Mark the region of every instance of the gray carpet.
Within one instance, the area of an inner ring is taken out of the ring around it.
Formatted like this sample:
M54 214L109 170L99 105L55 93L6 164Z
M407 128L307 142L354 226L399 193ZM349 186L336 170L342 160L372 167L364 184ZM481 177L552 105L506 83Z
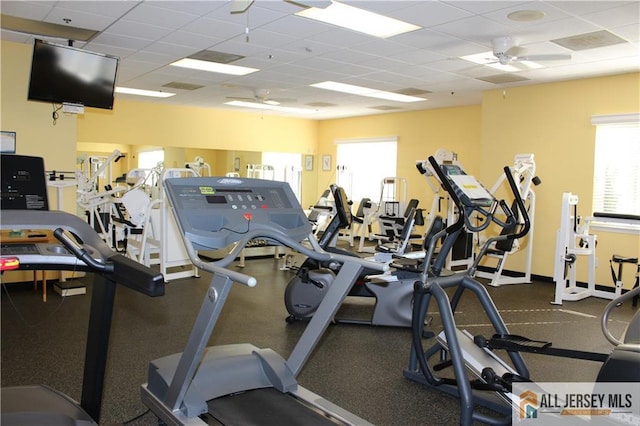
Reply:
M330 327L299 377L300 384L377 425L451 425L459 423L458 400L404 379L401 373L408 363L411 332L407 329L338 324ZM76 399L80 398L84 349L90 295L62 297L50 290L47 304L42 302L41 294L33 291L31 283L6 285L1 302L1 386L42 383L52 386ZM151 299L121 287L117 294L102 411L101 424L119 424L146 411L139 397L139 385L144 382L149 360L181 351L209 283L209 275L199 278L177 280L168 284L165 297ZM534 338L553 341L555 346L607 352L611 349L599 329L599 315L608 301L592 298L578 302L566 302L562 310L548 303L554 295L551 283L536 282L531 285L516 285L489 289L512 332ZM291 273L279 269L280 263L271 258L247 260L244 271L258 278L257 288L237 286L233 289L210 344L249 342L259 347L269 347L286 356L305 327L304 323L287 324L283 299L284 289ZM526 355L533 378L539 381L593 381L599 368L599 363ZM474 333L490 333L484 318L470 299L464 298L456 320ZM634 311L628 303L612 314L612 330L620 334ZM371 303L365 300L344 314L366 315ZM156 425L156 417L149 413L131 423L138 425ZM434 328L439 323L434 314Z

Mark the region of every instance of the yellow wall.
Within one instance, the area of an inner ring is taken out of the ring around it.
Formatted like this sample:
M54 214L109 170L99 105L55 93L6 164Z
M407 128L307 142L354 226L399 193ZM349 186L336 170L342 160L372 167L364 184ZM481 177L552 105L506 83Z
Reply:
M0 93L0 130L16 132L16 153L22 155L45 156L45 168L49 171L76 171L76 116L59 112L59 117L54 125L52 117L52 105L48 103L27 101L27 97L32 49L30 45L20 44L3 41L0 45L1 60L0 65L1 78ZM72 186L63 190L64 205L61 210L75 212L75 192ZM57 205L57 190L49 189L50 208L54 209Z
M426 110L414 112L399 113L321 121L318 140L318 155L330 154L335 161L337 149L335 141L341 139L373 138L387 136L398 136L397 176L406 178L408 183L408 197L421 200L421 208L430 205L432 194L423 176L419 174L415 166L417 160L424 160L438 149L443 148L456 152L468 171L474 173L479 170L479 159L481 144L481 109L479 105L464 107ZM324 172L319 169L317 193L320 194L331 183L335 182L335 170Z
M483 94L482 109L482 149L480 153L480 179L491 184L498 178L499 166L512 163L514 153L534 153L538 173L543 183L535 188L536 200L533 271L538 275L552 276L553 272L556 231L560 224L561 201L563 192L571 192L579 196L578 215L591 216L595 129L590 120L593 115L640 112L640 74L632 73L617 76L587 79L487 91ZM608 261L613 253L625 255L640 255L640 236L599 231L593 231L598 237L598 257L600 265L597 270L597 283L610 284ZM511 259L509 266L517 270L524 260L521 254ZM631 268L627 267L626 283L630 283L632 278ZM579 278L586 280L584 272Z

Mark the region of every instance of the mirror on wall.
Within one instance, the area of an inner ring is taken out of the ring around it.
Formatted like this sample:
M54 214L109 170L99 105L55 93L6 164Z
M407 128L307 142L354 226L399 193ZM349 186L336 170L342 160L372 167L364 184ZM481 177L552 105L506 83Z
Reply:
M78 143L77 148L77 157L108 157L116 148L124 155L123 159L111 167L114 184L117 177L120 182L125 181L124 177L128 171L136 168L145 167L139 163L149 153L160 151L162 155L163 167L168 168L191 168L201 171L203 176L223 176L236 175L242 177L256 177L281 180L289 182L300 201L303 207L313 204L317 197L317 172L316 168L310 167L305 168L303 161L308 161L308 157L298 153L282 153L251 151L192 148L163 147L142 145L128 146L104 144ZM272 166L274 169L270 176L255 176L256 168L263 165Z

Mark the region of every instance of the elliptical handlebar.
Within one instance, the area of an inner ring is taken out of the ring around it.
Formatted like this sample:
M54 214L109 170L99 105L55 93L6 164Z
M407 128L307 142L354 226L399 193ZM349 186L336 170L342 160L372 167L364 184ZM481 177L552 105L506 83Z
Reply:
M505 176L516 201L516 207L522 216L523 224L522 228L517 232L497 236L490 238L485 242L469 270L470 275L474 275L482 258L484 257L491 244L499 241L520 239L525 236L530 230L530 219L514 178L509 167L505 165L504 170ZM508 216L507 225L504 225L495 218L492 219L501 226L506 227L516 224L516 219L512 210L507 207L506 211ZM500 201L504 204L504 199Z
M531 225L529 216L523 199L509 167L505 165L504 170L505 175L512 192L515 198L517 207L522 215L523 221L523 226L520 231L514 234L508 234L506 239L518 239L523 237L528 234Z
M609 316L613 309L619 306L624 302L640 295L640 287L635 287L635 288L625 293L619 297L609 302L605 308L601 320L601 328L603 333L605 337L609 342L615 346L617 346L624 343L613 335L608 328L608 320Z

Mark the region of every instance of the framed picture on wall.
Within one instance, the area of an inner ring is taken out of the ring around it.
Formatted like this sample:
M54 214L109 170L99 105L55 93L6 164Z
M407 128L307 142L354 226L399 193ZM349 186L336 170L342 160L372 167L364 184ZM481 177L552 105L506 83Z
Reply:
M323 155L322 158L322 170L325 171L330 171L331 169L331 155Z
M304 167L306 171L312 171L313 169L313 156L311 155L307 155L306 154L305 159Z
M0 153L7 153L14 154L16 151L16 132L8 131L0 131Z

